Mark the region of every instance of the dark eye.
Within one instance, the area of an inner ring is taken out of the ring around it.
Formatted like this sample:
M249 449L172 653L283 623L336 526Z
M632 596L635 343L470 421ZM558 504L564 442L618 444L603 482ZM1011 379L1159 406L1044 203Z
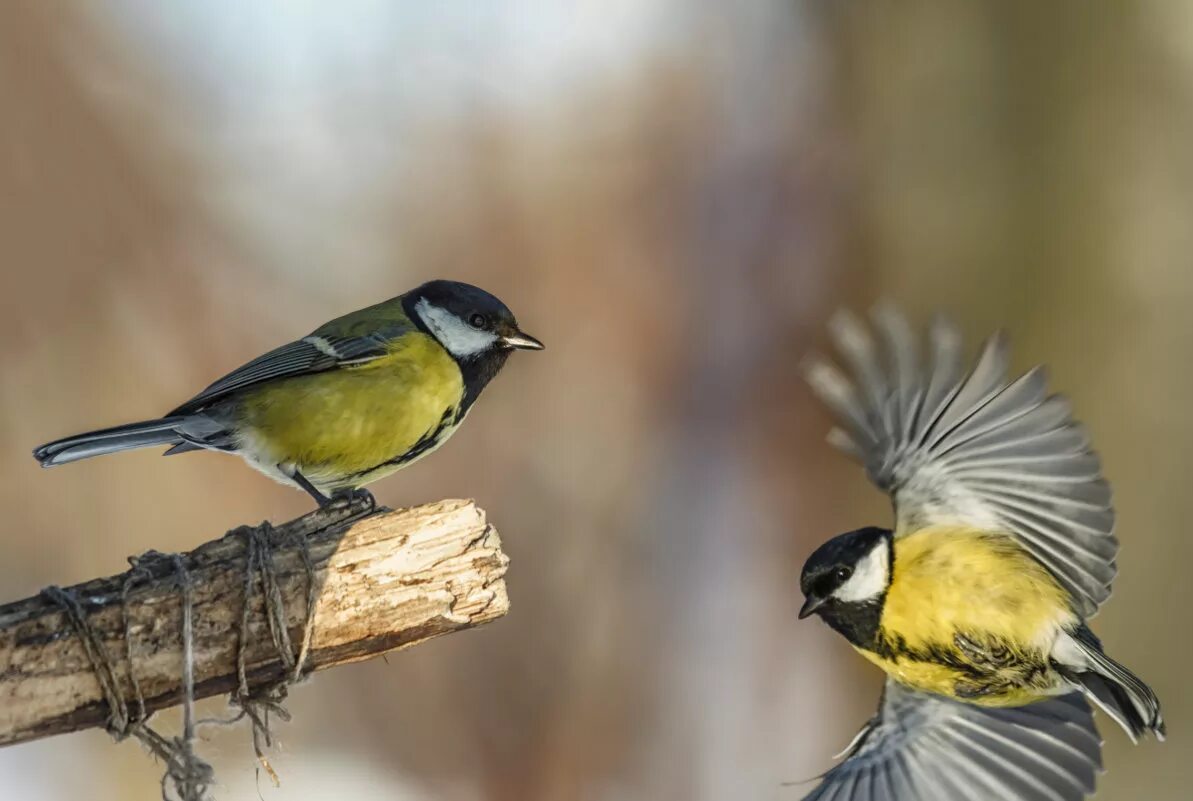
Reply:
M482 329L486 327L488 322L486 317L482 314L478 313L474 313L469 318L469 323L473 328Z
M838 582L842 582L846 581L851 577L853 572L852 568L845 566L836 567L833 573L834 577Z

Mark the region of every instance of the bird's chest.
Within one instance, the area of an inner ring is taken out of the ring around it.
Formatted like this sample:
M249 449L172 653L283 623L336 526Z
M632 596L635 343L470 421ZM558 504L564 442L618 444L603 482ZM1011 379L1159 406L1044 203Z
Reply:
M243 408L244 419L262 447L277 461L295 464L316 484L326 486L372 480L412 462L433 451L451 435L460 422L460 406L463 395L463 380L457 364L439 347L414 339L387 356L361 367L290 379L256 393Z
M1060 628L1074 619L1065 595L1050 574L1011 541L1001 536L932 529L896 540L892 578L885 597L873 646L862 653L902 683L919 689L991 705L1012 705L1029 701L1056 682L1047 657Z

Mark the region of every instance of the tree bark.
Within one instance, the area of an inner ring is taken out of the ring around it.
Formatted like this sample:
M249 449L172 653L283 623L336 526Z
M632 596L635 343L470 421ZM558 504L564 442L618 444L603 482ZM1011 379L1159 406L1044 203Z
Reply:
M314 590L313 632L305 670L318 670L367 658L502 617L509 608L503 578L508 563L496 531L486 523L484 512L468 501L450 500L413 508L371 513L361 501L321 510L267 531L289 639L296 654L303 640L309 590ZM111 712L82 641L60 606L43 595L0 606L0 746L106 724ZM121 693L135 712L136 702L130 670L134 671L149 713L181 702L183 689L182 602L177 567L168 559L145 559L125 599L127 573L70 587L111 663ZM183 555L192 597L194 694L196 699L234 690L238 686L237 661L245 599L247 536L240 528ZM246 674L250 689L284 678L288 669L270 631L261 575L254 575L245 643ZM126 657L125 612L131 637L132 666ZM303 557L303 540L312 566L308 573Z

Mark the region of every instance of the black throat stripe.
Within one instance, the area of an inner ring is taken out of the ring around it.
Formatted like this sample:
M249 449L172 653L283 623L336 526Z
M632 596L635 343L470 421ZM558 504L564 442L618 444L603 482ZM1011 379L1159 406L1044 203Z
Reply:
M830 602L821 609L820 614L823 620L852 644L863 649L879 652L882 640L880 624L885 596L885 591L880 597L863 602L844 603Z

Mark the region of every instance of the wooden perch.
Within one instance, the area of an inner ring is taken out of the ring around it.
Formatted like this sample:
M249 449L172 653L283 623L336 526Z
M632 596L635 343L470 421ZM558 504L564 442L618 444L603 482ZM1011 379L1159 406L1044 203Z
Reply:
M484 512L468 501L445 501L420 507L371 513L360 503L321 510L269 531L274 567L283 602L288 632L296 648L302 643L309 575L314 577L317 598L307 669L319 670L370 657L499 618L509 610L503 578L508 563L496 531L486 524ZM106 724L110 710L82 643L62 609L43 595L0 606L0 746ZM134 698L129 670L134 670L149 712L180 703L182 688L181 596L176 573L167 560L157 560L128 592L127 607L133 665L126 658L123 590L129 574L93 580L69 589L81 600L86 619L103 644L124 697ZM236 666L245 584L246 536L236 530L183 556L192 583L194 698L229 692L238 685ZM286 669L270 634L260 587L251 596L245 657L250 688L282 679ZM314 572L307 574L298 537L305 537Z

